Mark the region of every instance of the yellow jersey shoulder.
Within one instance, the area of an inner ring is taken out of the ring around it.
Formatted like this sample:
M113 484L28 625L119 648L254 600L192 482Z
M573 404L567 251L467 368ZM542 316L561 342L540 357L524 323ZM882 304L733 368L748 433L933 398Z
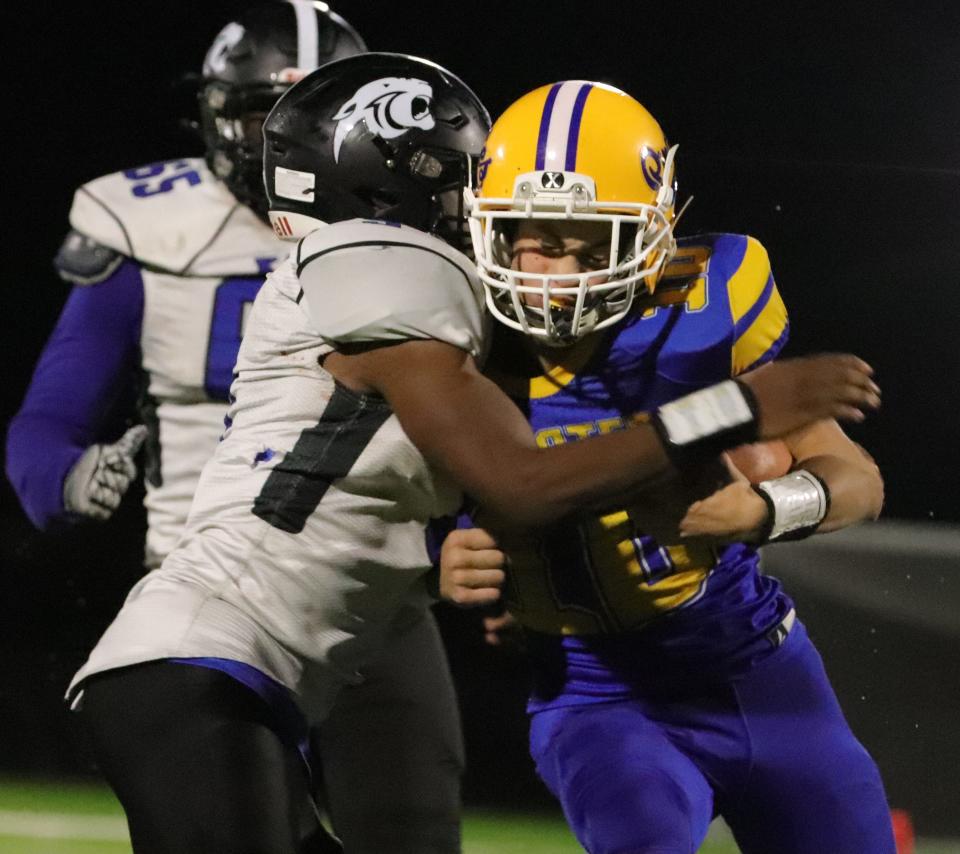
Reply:
M776 285L767 251L760 241L753 236L727 233L712 233L681 238L674 258L666 268L661 284L669 302L684 302L684 316L696 321L702 335L709 330L710 337L720 336L729 342L730 374L737 375L775 357L785 343L789 328L787 311Z

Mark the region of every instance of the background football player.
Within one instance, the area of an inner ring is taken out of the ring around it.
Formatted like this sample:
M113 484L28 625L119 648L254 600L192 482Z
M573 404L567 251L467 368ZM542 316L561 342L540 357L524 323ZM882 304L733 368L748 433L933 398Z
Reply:
M232 374L246 314L267 273L288 251L268 225L262 175L262 121L281 93L319 64L365 51L364 41L347 22L320 3L275 1L251 6L223 28L205 56L198 94L205 159L191 157L124 170L92 181L77 190L70 216L71 229L55 262L62 277L75 285L40 359L20 411L10 423L7 441L7 473L31 521L41 529L62 522L109 519L136 474L135 455L145 440L146 568L157 567L181 535L201 470L221 435ZM457 708L442 649L429 612L419 607L398 624L391 647L397 658L372 665L363 683L347 690L314 741L323 756L326 795L337 832L351 851L459 851L459 780L462 769L462 749ZM132 427L116 441L104 434L111 412L142 379L141 425ZM420 661L419 679L411 679L397 661Z
M453 532L444 545L442 591L457 602L476 604L496 600L502 585L511 612L523 626L534 669L530 741L539 774L559 800L579 841L592 854L632 851L695 852L717 812L726 818L744 854L893 852L890 822L878 769L846 725L817 653L780 582L759 572L757 545L837 529L880 514L884 488L877 468L830 418L785 435L783 445L738 452L762 482L755 488L727 457L728 481L714 493L717 462L681 452L675 456L682 477L660 484L644 497L525 536L479 529ZM570 80L538 89L515 102L497 121L486 144L479 192L469 196L474 249L489 308L500 324L487 368L527 414L540 446L560 446L652 418L667 438L681 428L662 415L676 398L730 377L768 372L787 339L787 315L762 245L752 237L720 233L675 239L674 153L653 117L632 97L603 84Z
M475 366L486 344L482 285L463 253L462 197L490 122L472 91L446 70L416 57L369 53L330 63L307 76L282 97L264 122L265 168L271 218L277 232L302 240L256 295L240 349L223 438L203 470L183 536L158 568L137 584L68 691L89 727L100 765L124 805L136 850L296 850L290 806L301 800L304 779L292 771L307 723L323 720L342 685L356 682L370 660L389 661L410 682L433 681L427 659L395 656L397 621L418 626L428 598L423 578L432 564L424 532L431 519L456 511L463 486L496 513L526 527L557 519L585 502L608 500L670 467L658 433L646 426L547 451L538 448L518 409ZM868 368L852 356L827 357L784 364L742 386L729 381L690 402L700 414L694 432L667 438L687 453L757 434L778 435L819 417L874 406L876 399ZM384 774L378 771L362 784L376 791ZM504 470L488 465L496 451ZM393 745L380 761L394 762Z

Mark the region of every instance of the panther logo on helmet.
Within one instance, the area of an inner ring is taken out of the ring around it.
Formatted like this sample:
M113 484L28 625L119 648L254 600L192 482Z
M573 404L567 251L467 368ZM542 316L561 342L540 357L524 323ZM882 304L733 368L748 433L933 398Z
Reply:
M360 121L364 121L369 132L384 139L394 139L414 128L430 131L436 123L431 112L433 93L430 83L414 78L386 77L362 85L332 118L338 122L334 135L334 161L338 162L340 148L345 138Z
M225 26L216 37L204 60L202 74L206 77L212 77L224 72L227 66L227 59L232 49L236 47L245 34L245 29L240 23L232 22Z

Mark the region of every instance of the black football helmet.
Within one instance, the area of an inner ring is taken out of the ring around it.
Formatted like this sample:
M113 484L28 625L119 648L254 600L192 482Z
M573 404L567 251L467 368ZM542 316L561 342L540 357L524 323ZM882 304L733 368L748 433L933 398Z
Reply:
M471 183L490 124L489 113L471 89L449 71L425 59L395 53L366 53L331 63L311 73L282 96L264 123L264 172L271 222L278 235L289 240L301 237L321 224L356 218L380 219L405 224L436 234L460 250L469 248L463 205L463 188Z
M366 51L364 41L345 20L328 9L325 3L316 3L305 0L272 0L248 8L220 31L205 57L198 94L201 129L209 167L227 186L238 200L266 219L266 200L262 182L262 122L279 97L294 83L324 63Z

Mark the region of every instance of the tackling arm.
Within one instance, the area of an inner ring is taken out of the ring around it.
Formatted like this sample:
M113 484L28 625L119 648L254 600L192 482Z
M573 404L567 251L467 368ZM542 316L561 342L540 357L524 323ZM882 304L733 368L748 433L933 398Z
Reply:
M537 448L525 417L498 387L478 371L471 356L452 346L435 340L415 340L348 353L338 352L328 355L324 367L345 384L361 390L379 392L387 398L406 432L430 462L450 475L502 524L511 527L534 527L550 523L586 505L600 505L636 489L669 469L677 454L668 452L653 426L641 423L630 429L548 449ZM763 380L752 387L760 413L760 425L772 435L794 430L825 410L841 415L874 406L875 391L867 366L852 356L826 356L785 361L757 373Z

